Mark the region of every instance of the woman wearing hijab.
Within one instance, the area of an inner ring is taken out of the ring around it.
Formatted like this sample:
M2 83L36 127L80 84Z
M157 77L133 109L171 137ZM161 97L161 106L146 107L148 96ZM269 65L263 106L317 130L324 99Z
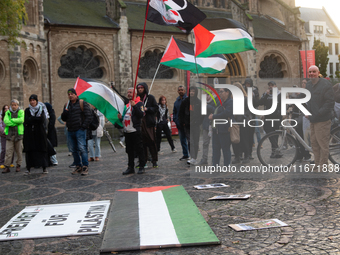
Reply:
M27 170L25 174L28 175L32 167L37 168L43 167L43 173L48 173L46 168L49 164L48 151L47 138L45 126L46 114L43 107L43 104L39 104L37 95L33 94L29 98L29 107L25 109L25 114L24 129L25 129L23 142L26 161L26 166Z

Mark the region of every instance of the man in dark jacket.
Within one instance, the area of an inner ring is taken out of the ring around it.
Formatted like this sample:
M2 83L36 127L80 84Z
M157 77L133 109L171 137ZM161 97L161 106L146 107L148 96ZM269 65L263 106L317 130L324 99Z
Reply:
M143 148L141 130L141 122L144 115L144 107L142 102L141 102L139 97L137 97L133 101L133 88L129 88L127 96L130 101L126 106L126 109L124 110L123 117L119 112L118 118L122 120L123 124L126 146L126 152L128 155L128 168L123 173L123 175L131 174L135 173L134 169L134 165L135 151L136 151L139 157L139 167L138 174L143 174L144 170L145 162Z
M201 115L201 101L197 98L198 92L197 87L193 86L189 90L189 97L184 100L180 107L179 116L179 120L180 124L184 127L185 132L188 143L189 151L191 156L191 160L188 160L186 163L194 165L198 163L196 160L197 158L198 149L200 132L200 126L202 123L204 116Z
M157 168L158 154L156 143L156 134L155 130L156 124L156 114L158 110L158 106L154 96L148 93L148 88L147 84L143 82L137 85L137 93L144 106L145 114L142 120L142 138L144 150L145 160L149 159L148 158L148 153L147 149L148 147L151 154L153 166L155 168Z
M62 120L65 121L68 129L68 138L70 149L72 153L76 167L72 174L80 174L84 176L88 174L88 155L86 143L86 135L88 127L92 120L92 115L90 107L87 103L82 100L80 101L75 90L72 88L68 90L68 95L69 101L67 105L65 105L63 112L61 116Z
M189 159L189 155L188 146L185 134L184 127L180 125L179 119L179 115L180 107L184 99L187 98L186 93L185 95L186 90L185 89L182 85L178 87L178 93L179 95L176 100L174 104L173 113L173 120L176 124L177 130L178 128L178 133L180 140L182 148L182 150L183 156L178 160L187 160Z
M311 116L305 116L310 120L311 138L311 143L313 151L315 165L322 168L328 166L329 146L329 140L330 136L331 124L332 112L334 108L334 93L330 82L323 78L319 78L320 71L318 67L314 65L309 68L309 75L310 81L308 81L306 88L310 91L311 95L311 99L307 104L307 109L311 114Z
M264 127L263 125L264 130L267 134L274 131L279 129L282 118L281 113L281 97L280 92L279 90L275 96L273 93L273 87L277 87L275 82L271 80L268 84L268 89L262 96L258 103L260 105L264 105L264 109L267 110L271 108L273 103L273 98L277 96L277 106L275 111L271 114L265 116ZM278 141L276 138L272 138L270 139L272 152L270 157L273 158L279 158L283 155L275 151L278 147ZM280 120L278 121L266 121L267 119L269 120L273 119ZM256 107L255 103L254 106Z

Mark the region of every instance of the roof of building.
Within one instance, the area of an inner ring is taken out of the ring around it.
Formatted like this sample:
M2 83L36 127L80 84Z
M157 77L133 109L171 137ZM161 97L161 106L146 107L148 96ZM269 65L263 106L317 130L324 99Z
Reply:
M310 31L309 26L309 22L312 21L325 21L328 27L334 34L335 35L340 36L340 31L331 18L327 13L325 9L321 9L311 8L300 7L299 9L301 14L301 18L305 21L305 29L306 33L310 33L313 31Z
M106 16L106 9L105 0L67 0L69 1L61 0L44 0L43 4L44 6L44 17L52 24L67 25L84 26L88 26L110 28L118 28L119 25Z
M292 34L285 30L283 26L281 26L275 22L264 16L252 15L253 19L253 26L255 37L255 39L270 39L274 40L295 41L300 41L300 39L296 36Z

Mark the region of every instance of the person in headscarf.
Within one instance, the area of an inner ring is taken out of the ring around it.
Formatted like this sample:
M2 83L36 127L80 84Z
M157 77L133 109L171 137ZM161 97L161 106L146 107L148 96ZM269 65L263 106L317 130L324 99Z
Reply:
M10 109L6 112L4 116L4 120L3 120L6 125L5 129L6 141L6 150L5 161L4 163L5 167L2 173L9 173L10 169L9 167L11 163L13 156L13 152L15 151L17 155L16 168L16 172L20 172L20 168L22 161L22 141L24 133L24 112L19 106L19 101L15 99L12 99Z
M31 168L38 168L42 167L44 174L48 173L47 169L46 169L49 165L48 149L47 136L45 127L46 115L43 108L42 104L39 104L37 95L33 94L29 98L29 107L25 109L25 119L24 124L25 130L23 144L24 142L24 148L26 163L26 167L27 171L25 173L26 175L30 174Z

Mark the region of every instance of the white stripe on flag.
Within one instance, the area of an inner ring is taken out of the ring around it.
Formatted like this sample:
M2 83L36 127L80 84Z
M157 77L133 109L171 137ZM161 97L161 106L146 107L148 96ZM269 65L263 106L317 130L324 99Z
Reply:
M169 214L168 209L163 196L162 191L157 191L155 192L138 192L139 221L140 241L140 246L149 245L157 245L176 244L180 244L176 234L171 218Z
M209 31L215 35L215 36L211 42L212 43L219 41L231 40L235 40L239 39L248 38L251 42L252 40L252 39L250 35L245 31L243 29L239 29L236 28L232 29L225 29Z
M203 58L197 57L196 60L197 64L201 66L203 68L212 68L216 70L223 70L226 66L228 62L227 60L219 57L209 57ZM181 59L184 61L189 62L195 64L195 57L192 55L184 53L181 53L184 55L184 59L183 57L178 58Z
M124 103L121 98L117 96L115 92L114 92L104 85L98 83L92 82L87 82L93 87L91 87L85 91L92 92L101 96L108 102L116 109L121 113L123 112L124 108Z

